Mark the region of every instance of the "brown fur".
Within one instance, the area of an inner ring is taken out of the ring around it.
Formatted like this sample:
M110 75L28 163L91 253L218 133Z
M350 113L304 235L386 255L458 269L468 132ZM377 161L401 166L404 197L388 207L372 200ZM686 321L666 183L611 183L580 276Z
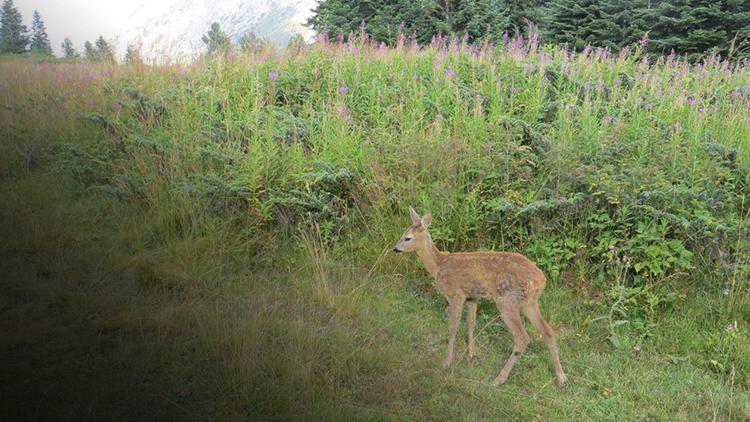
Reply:
M523 352L530 340L520 316L521 311L538 330L549 349L558 383L563 386L567 380L560 363L556 343L555 333L542 317L539 308L538 299L545 286L545 276L536 264L520 254L507 252L441 253L433 243L428 229L431 219L430 213L421 217L410 206L410 212L413 224L405 233L393 250L397 252L416 252L435 281L438 289L449 301L450 315L448 351L443 363L444 368L452 363L456 332L464 304L468 301L467 323L469 342L469 356L473 357L475 352L473 331L476 319L477 299L490 297L494 300L504 322L513 336L514 342L513 352L495 381L495 385L504 383L518 358Z

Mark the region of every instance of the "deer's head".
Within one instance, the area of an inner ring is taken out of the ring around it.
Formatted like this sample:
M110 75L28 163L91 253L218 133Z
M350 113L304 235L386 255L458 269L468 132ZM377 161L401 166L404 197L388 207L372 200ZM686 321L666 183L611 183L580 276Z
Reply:
M426 247L430 239L428 228L431 221L431 214L428 213L421 217L418 214L412 207L409 207L412 224L406 231L394 248L393 251L397 253L414 251L422 247Z

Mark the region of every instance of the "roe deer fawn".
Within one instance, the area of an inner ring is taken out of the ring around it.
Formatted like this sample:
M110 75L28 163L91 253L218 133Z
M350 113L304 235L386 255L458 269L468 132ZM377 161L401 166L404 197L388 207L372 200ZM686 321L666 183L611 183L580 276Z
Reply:
M468 301L467 325L470 358L475 355L474 337L473 332L476 319L477 298L490 298L494 300L502 318L514 339L513 352L494 381L494 385L504 384L518 358L524 351L530 340L520 316L521 311L539 331L550 352L557 381L562 386L567 380L560 363L554 332L541 315L538 300L545 286L545 276L533 262L520 254L504 252L443 253L434 245L428 229L432 217L429 213L421 217L410 206L410 212L413 225L408 228L393 250L398 253L416 251L427 270L435 280L439 291L448 299L450 311L449 336L447 353L442 366L447 367L452 363L455 338L459 321L465 302Z

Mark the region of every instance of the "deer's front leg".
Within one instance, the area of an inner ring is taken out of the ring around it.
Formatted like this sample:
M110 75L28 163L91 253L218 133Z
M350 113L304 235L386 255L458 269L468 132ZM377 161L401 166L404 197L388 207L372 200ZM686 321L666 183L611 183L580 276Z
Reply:
M465 301L465 297L461 296L462 297L454 297L448 298L450 307L449 337L448 347L446 356L443 362L443 368L447 368L452 363L455 338L457 333L458 325Z

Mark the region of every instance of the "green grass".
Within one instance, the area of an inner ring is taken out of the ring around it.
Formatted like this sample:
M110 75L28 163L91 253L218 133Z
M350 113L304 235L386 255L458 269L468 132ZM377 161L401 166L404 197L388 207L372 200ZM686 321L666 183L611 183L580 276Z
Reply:
M209 60L184 68L113 67L4 59L0 143L0 300L2 413L13 419L308 420L458 419L465 420L750 420L750 360L747 222L750 78L745 68L709 60L702 69L665 61L643 65L638 54L617 58L571 56L555 49L514 51L502 47L473 56L468 47L382 50L360 42L346 46L314 47L290 58L262 52L231 61ZM456 364L447 370L439 369L447 335L444 301L415 257L388 253L408 223L406 205L433 211L437 245L450 250L519 250L537 261L549 276L541 310L555 330L569 386L556 387L546 346L534 340L503 387L490 385L512 350L512 340L491 303L480 303L477 326L479 357L468 362L464 330L458 343ZM618 260L606 248L616 243Z

